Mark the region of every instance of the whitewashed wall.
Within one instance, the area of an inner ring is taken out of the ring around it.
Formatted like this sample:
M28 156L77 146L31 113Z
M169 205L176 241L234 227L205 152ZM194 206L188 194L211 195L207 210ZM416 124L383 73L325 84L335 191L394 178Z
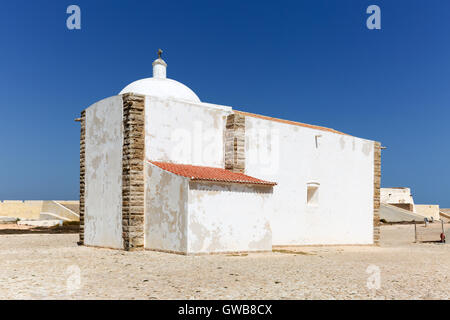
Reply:
M413 197L412 197L410 188L381 188L380 191L380 199L382 203L395 204L405 203L406 204L414 204L414 202Z
M253 186L238 184L229 184L198 182L190 182L189 189L189 202L188 249L190 253L245 251L272 251L272 233L269 221L264 208L268 203L272 195L272 187Z
M188 197L188 179L163 170L162 169L147 162L145 166L145 213L144 240L144 247L147 249L152 249L187 253L187 220L188 213L187 209Z
M269 215L274 245L321 244L373 244L373 210L374 142L354 137L251 117L246 117L246 174L278 183L274 190L273 198L264 208L264 212ZM307 206L307 185L310 182L320 183L318 206Z
M114 96L100 101L89 107L86 111L85 161L85 230L84 241L86 245L116 248L123 248L122 231L122 155L123 133L122 115L123 109L121 96Z
M146 124L146 159L156 161L167 161L176 163L220 167L224 167L224 130L226 122L226 117L230 112L230 107L201 103L193 103L174 100L163 100L156 97L146 96L145 104Z

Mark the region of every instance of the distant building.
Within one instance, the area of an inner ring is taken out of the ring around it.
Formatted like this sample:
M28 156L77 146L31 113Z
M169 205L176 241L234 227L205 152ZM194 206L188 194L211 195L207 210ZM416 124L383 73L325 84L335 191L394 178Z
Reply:
M97 102L82 112L81 122L80 175L80 209L81 225L80 242L86 245L122 249L145 249L187 254L246 251L271 251L273 246L298 245L357 244L373 244L379 241L380 143L356 137L328 128L268 117L235 110L231 107L201 102L198 96L185 85L166 77L166 64L160 57L153 62L153 77L136 81L125 87L119 94Z
M400 187L394 188L381 188L381 203L384 203L396 206L410 211L415 212L414 207L414 201L411 192L410 188Z
M381 203L392 205L412 212L417 214L425 218L437 220L441 219L440 218L440 212L439 205L431 205L415 204L413 197L411 193L410 188L402 187L396 188L381 188Z

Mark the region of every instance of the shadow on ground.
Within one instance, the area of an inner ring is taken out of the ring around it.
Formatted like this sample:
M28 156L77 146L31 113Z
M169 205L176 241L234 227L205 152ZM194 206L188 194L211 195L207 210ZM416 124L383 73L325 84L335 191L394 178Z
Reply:
M17 226L19 225L0 225L0 235L9 235L32 234L74 234L79 233L79 223L77 222L75 223L64 223L63 226L45 227Z

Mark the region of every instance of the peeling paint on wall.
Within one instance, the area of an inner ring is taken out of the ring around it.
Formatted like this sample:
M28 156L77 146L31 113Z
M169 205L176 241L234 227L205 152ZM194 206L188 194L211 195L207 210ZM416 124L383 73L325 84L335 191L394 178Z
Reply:
M272 245L335 244L373 244L374 150L373 141L311 128L245 116L245 173L265 180L278 182L276 187L191 181L163 170L145 161L145 191L144 248L189 253L271 250ZM123 112L121 96L116 96L98 102L86 110L86 169L85 216L86 244L109 247L122 248L122 172ZM224 168L224 159L226 118L232 112L231 108L217 105L168 100L145 96L145 159ZM307 183L315 181L320 184L318 206L307 206Z
M189 205L188 250L191 253L216 252L243 251L270 251L272 247L272 233L269 221L265 214L264 207L271 197L274 189L270 187L247 185L205 182L189 182Z
M86 122L85 183L85 214L84 218L85 232L84 243L88 245L123 249L122 236L122 153L123 135L122 114L123 110L121 96L114 96L95 103L86 110Z
M146 163L145 167L146 187L145 226L145 248L150 249L192 254L199 253L241 251L270 251L272 247L271 228L268 220L263 213L263 207L271 196L273 191L272 187L236 184L201 182L190 182L189 178L181 177L166 171L150 163Z
M187 225L188 179L175 175L147 162L145 165L145 191L146 195L145 214L145 249L151 249L171 251L186 253L187 249L187 237L186 233Z
M367 141L363 143L362 147L362 151L365 156L373 156L373 145L374 145L372 141Z

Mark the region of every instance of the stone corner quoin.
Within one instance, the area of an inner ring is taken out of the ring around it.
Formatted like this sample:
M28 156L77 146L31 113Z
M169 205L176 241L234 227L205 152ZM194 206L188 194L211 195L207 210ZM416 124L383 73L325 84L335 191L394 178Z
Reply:
M380 198L381 176L381 142L375 142L374 145L374 217L373 222L374 226L373 241L375 245L380 245L380 217L379 213L380 205Z
M129 93L122 96L123 102L123 132L122 179L122 221L123 243L125 250L144 249L144 169L143 171L145 152L145 96Z

